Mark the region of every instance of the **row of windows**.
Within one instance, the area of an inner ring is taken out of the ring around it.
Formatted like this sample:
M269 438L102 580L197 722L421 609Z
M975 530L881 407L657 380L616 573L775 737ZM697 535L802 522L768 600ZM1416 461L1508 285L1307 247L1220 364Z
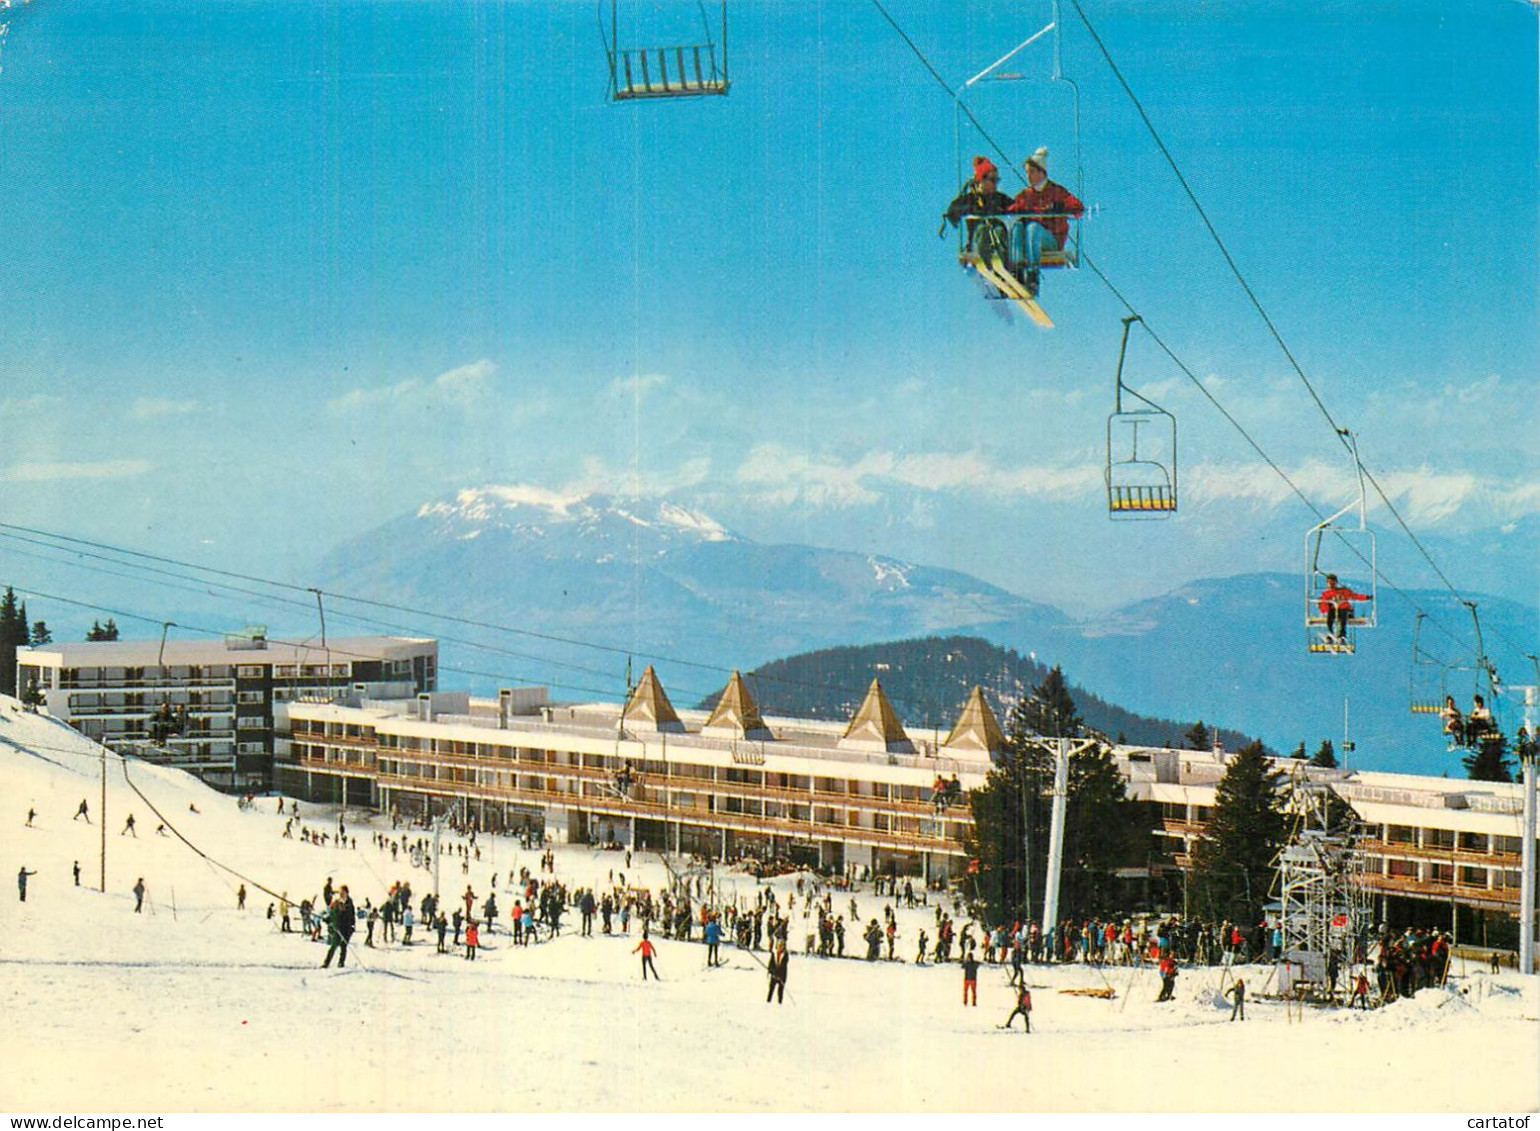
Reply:
M94 683L166 682L230 679L231 670L229 665L197 665L153 666L143 667L67 667L60 670L60 680L65 686L82 682Z
M1412 846L1419 846L1418 832L1421 832L1420 847L1429 850L1443 849L1477 853L1521 853L1523 837L1458 831L1448 829L1390 825L1385 828L1384 841L1389 844Z
M1385 875L1395 878L1447 886L1455 885L1457 876L1459 886L1498 890L1520 888L1520 871L1516 869L1493 869L1477 866L1460 866L1444 863L1390 859L1385 862Z

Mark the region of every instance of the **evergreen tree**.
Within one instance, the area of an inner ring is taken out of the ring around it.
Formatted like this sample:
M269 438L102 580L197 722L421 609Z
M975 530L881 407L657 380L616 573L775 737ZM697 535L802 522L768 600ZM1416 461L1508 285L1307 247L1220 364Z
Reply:
M1463 762L1469 779L1474 781L1509 782L1513 781L1512 766L1507 757L1507 739L1502 733L1496 733L1482 737L1474 752L1464 757Z
M1332 742L1328 739L1323 741L1315 754L1310 760L1310 765L1325 768L1337 768L1338 764Z
M39 620L33 623L31 634L31 645L38 646L53 643L51 633L44 621Z
M1306 747L1306 743L1302 739L1291 755L1291 759L1302 761L1307 760Z
M1283 771L1272 768L1259 741L1242 748L1228 765L1216 791L1216 805L1204 833L1193 848L1192 881L1200 914L1219 920L1225 918L1248 925L1257 922L1272 888L1277 854L1287 839L1287 818L1282 806Z
M0 601L0 693L16 695L17 648L28 644L28 629L23 606L18 603L12 587L7 587Z
M105 641L117 641L119 637L119 631L113 618L109 618L104 626L95 620L85 639L92 642Z
M1204 751L1212 749L1212 738L1211 733L1200 718L1186 733L1185 738L1188 749Z
M1068 690L1066 681L1060 668L1057 664L1048 673L1041 684L1037 685L1020 704L1021 716L1020 720L1027 733L1051 737L1078 738L1084 731L1085 725Z
M982 788L969 793L975 824L968 851L981 862L974 893L991 921L1039 917L1046 879L1054 772L1053 742L1039 742L1045 727L1058 728L1069 738L1085 729L1057 667L1010 711L1007 721L1007 746ZM1059 907L1062 915L1075 917L1115 909L1118 902L1114 871L1120 866L1144 860L1149 830L1141 825L1139 807L1127 798L1124 783L1107 745L1100 741L1070 758Z

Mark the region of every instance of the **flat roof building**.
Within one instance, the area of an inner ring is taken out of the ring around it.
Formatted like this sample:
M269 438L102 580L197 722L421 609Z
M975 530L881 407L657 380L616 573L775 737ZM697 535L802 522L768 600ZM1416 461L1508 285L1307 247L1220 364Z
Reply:
M287 705L288 737L278 745L278 786L301 797L373 807L410 819L455 812L490 830L530 830L560 841L586 841L692 852L729 860L743 854L786 856L806 864L937 878L963 872L973 823L968 802L938 805L936 779L957 776L963 792L981 786L1006 740L982 693L975 688L947 736L910 737L876 682L849 723L763 716L736 672L712 711L676 709L650 667L626 704L552 705L542 687L507 690L495 700L448 693L424 694L410 701L295 702ZM1274 763L1332 790L1356 809L1364 828L1365 883L1384 921L1452 926L1465 942L1501 941L1512 934L1519 893L1521 799L1519 786L1375 772L1320 769L1289 758ZM1192 846L1205 829L1229 755L1215 752L1117 746L1112 751L1132 799L1144 803L1159 849L1145 878L1152 906L1181 911Z
M437 673L437 641L400 637L352 637L296 643L268 639L264 630L251 629L216 640L97 641L47 644L17 649L17 696L39 699L51 714L111 748L189 770L218 788L241 791L272 787L275 706L304 697L332 698L363 692L402 696L435 689ZM153 717L160 711L173 724L157 729Z
M741 677L735 672L713 712L674 709L650 667L626 704L552 705L541 688L504 691L496 701L439 693L401 704L357 699L351 705L287 704L289 740L278 756L279 784L305 798L369 805L409 818L466 810L483 829L539 830L559 841L598 841L732 858L743 854L788 856L813 866L862 865L903 874L951 874L964 864L963 835L972 823L965 804L939 808L932 795L937 776L957 776L963 789L981 786L1001 743L999 727L977 691L954 732L941 740L911 740L876 682L850 724L762 716Z

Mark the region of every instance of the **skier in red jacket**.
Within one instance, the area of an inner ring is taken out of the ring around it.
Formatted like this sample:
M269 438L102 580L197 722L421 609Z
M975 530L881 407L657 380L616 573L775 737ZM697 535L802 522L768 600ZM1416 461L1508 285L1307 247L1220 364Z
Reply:
M637 947L633 949L633 953L641 952L641 957L643 979L645 982L649 969L655 980L661 980L656 970L653 960L656 949L645 930Z
M1024 213L1033 218L1025 227L1023 256L1025 271L1023 282L1030 294L1037 294L1043 252L1061 251L1068 244L1068 218L1083 216L1084 205L1071 193L1061 185L1048 179L1046 172L1048 150L1041 146L1024 163L1028 184L1014 199L1007 210L1012 213Z
M1345 642L1348 624L1354 613L1353 600L1372 600L1372 596L1354 591L1350 588L1339 584L1337 575L1329 573L1326 578L1326 586L1320 596L1318 604L1321 612L1326 616L1328 636L1333 636L1338 643Z

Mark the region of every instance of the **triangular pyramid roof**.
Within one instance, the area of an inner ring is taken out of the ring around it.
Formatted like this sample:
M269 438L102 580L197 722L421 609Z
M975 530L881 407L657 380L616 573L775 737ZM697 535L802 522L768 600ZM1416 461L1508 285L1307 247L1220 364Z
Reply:
M703 733L716 733L759 740L770 740L773 736L763 721L739 671L735 669L722 693L716 706L703 729Z
M639 682L625 705L622 715L623 721L632 727L651 729L657 731L682 732L684 727L660 682L653 667L650 663L645 669Z
M882 689L879 680L874 679L861 706L853 717L839 743L841 748L877 749L892 753L913 753L914 747Z
M996 754L1004 749L1006 740L995 716L983 694L980 686L975 684L951 733L942 745L947 748L975 751L990 755Z

